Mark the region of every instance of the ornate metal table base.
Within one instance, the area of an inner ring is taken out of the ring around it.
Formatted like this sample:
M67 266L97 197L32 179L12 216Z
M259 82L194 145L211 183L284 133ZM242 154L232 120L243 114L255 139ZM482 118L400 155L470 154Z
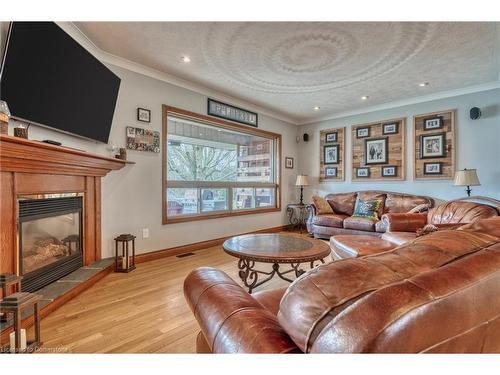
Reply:
M292 282L295 281L285 276L293 271L296 277L301 276L305 271L299 268L301 263L281 263L284 264L290 264L291 269L284 271L285 272L280 271L280 263L276 262L272 264L272 271L268 272L255 269L255 261L240 258L238 262L239 275L245 286L248 287L248 291L251 295L253 289L271 280L275 275L288 282ZM264 279L259 281L259 274L268 276ZM315 267L315 261L311 261L310 264L311 269ZM325 263L323 259L320 259L321 264Z
M286 211L288 216L290 229L293 230L300 230L300 233L302 233L303 229L306 229L306 223L308 215L307 206L304 204L288 204Z

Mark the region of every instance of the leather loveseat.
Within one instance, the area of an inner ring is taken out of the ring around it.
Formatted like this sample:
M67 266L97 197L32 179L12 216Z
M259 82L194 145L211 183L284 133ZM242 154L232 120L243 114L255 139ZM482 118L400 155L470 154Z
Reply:
M325 196L325 200L329 203L334 213L324 214L320 214L317 206L313 202L309 207L308 232L314 235L314 237L328 239L332 236L342 234L367 234L376 236L380 236L386 232L386 223L379 219L386 213L407 213L418 206L433 207L434 203L433 199L429 197L390 192L373 190L371 191L365 191L335 194L329 194ZM352 217L357 199L368 200L378 199L382 201L378 211L379 220L361 217Z
M437 229L451 229L483 219L498 216L500 213L500 201L491 198L483 197L470 197L449 201L439 205L423 213L389 213L382 216L382 221L385 225L386 229L386 233L382 235L382 239L398 245L402 244L416 238L416 232L421 229L430 224Z
M192 271L185 280L184 289L185 297L201 328L197 343L197 352L232 353L357 353L369 352L412 353L423 352L446 353L500 353L500 217L476 221L457 230L442 230L415 239L390 251L375 255L337 261L320 266L304 274L286 289L271 290L250 295L222 271L212 268L202 268Z

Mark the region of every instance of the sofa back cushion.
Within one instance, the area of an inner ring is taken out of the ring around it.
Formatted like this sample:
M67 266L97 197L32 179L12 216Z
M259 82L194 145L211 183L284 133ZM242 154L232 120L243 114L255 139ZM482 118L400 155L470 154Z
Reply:
M324 198L327 200L334 211L339 214L344 214L350 216L353 214L357 195L354 191L349 193L329 194Z
M319 215L328 214L332 214L334 213L332 208L330 204L329 204L327 200L319 196L313 196L312 199L314 204L316 208L316 213Z
M439 224L452 224L459 223L466 224L474 222L480 219L484 219L498 216L498 212L495 208L485 205L472 202L460 201L451 201L440 205L432 209L428 212L428 223L436 225Z
M281 301L278 317L279 322L299 348L305 352L316 351L328 351L357 350L362 351L368 349L361 347L352 348L357 339L362 346L366 341L363 335L351 337L350 333L356 326L361 331L370 327L371 321L380 317L369 312L363 315L363 304L374 292L426 272L438 269L486 248L499 245L500 238L487 229L472 228L467 230L440 231L418 238L391 251L371 256L334 262L318 267L308 272L291 284ZM349 312L351 308L361 312L362 317L356 316L357 320L337 331L334 322L337 316ZM336 335L336 341L324 340L326 334ZM400 300L392 294L388 302ZM393 314L405 314L403 309ZM314 343L320 337L321 345ZM410 287L418 289L413 283ZM423 295L428 295L424 290ZM374 338L370 337L368 342Z
M433 202L430 198L421 196L403 194L395 193L387 193L385 204L385 213L404 213L408 212L416 207L420 205L427 205L431 207Z

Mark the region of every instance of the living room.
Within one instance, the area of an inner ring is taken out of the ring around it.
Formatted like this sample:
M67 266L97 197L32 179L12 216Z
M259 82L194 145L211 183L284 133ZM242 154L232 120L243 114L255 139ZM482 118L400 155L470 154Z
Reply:
M353 14L349 20L328 20L319 15L262 18L206 15L156 19L133 13L132 9L117 17L66 14L28 18L19 10L0 23L1 72L0 77L0 169L1 176L0 319L2 353L56 353L60 356L82 353L200 353L499 353L500 345L498 290L500 275L500 24L496 19L473 20L466 12L438 20L415 14L409 21L403 10L379 19Z

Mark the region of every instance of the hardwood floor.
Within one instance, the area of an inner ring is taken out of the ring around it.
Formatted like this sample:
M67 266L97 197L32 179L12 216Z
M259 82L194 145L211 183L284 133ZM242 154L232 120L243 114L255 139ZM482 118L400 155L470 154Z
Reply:
M112 273L41 321L41 332L44 352L98 353L195 353L195 338L199 330L198 325L184 299L182 288L184 279L192 269L203 266L217 267L242 284L238 276L237 259L224 253L220 245L195 252L194 255L182 258L171 257L138 264L136 270L128 274ZM255 291L290 285L281 279L273 278L270 282L259 287ZM270 269L270 265L263 265L263 269Z

